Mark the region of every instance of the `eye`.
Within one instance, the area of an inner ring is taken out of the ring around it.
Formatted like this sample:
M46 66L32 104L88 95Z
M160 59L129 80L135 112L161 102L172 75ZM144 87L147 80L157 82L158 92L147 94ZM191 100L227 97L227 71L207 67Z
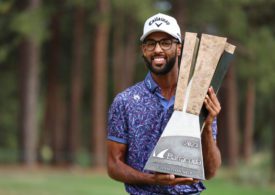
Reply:
M171 40L167 39L166 40L162 40L161 43L162 46L165 47L170 47L170 46L172 42Z
M153 46L157 43L156 42L152 40L148 40L148 42L147 40L145 44L148 46Z

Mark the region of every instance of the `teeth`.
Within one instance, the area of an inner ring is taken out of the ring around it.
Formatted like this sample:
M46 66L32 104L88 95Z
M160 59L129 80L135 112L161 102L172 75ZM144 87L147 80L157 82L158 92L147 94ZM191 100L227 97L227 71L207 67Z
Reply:
M153 59L164 59L164 57L160 56L157 56L153 57Z
M156 63L159 64L165 63L165 58L161 57L156 57L152 60Z

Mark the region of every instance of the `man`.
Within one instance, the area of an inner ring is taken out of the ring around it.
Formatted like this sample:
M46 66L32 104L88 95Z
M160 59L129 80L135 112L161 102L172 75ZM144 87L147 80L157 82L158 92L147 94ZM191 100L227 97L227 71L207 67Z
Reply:
M201 182L192 178L177 177L170 174L154 173L144 170L145 165L160 136L173 112L173 107L179 69L178 64L178 59L181 54L181 32L176 20L172 17L162 14L158 14L151 17L145 22L143 34L140 40L143 42L141 47L145 63L149 70L145 80L127 89L123 92L117 95L109 110L108 127L108 175L114 179L125 183L126 191L131 194L199 194L205 188ZM213 177L221 162L220 152L216 145L215 140L217 132L216 121L215 119L221 108L218 100L212 88L209 88L204 104L209 112L202 135L202 143L205 173L207 179Z

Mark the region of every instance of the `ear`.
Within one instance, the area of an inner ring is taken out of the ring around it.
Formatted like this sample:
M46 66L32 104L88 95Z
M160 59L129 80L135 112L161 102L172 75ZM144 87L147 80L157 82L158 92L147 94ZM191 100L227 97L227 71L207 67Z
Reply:
M140 47L143 54L144 54L146 50L143 44L141 44Z
M181 47L182 49L182 44L178 43L180 44L177 44L177 55L180 56L181 54L181 50L182 52Z

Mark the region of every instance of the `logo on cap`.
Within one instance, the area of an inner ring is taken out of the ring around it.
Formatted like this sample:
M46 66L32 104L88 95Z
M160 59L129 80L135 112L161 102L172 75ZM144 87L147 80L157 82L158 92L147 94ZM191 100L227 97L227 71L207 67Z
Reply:
M149 22L149 26L150 26L154 23L158 21L160 21L166 23L166 25L170 25L170 23L167 19L160 17L156 17ZM158 23L160 24L156 23L157 27L158 27L163 23Z
M163 24L161 23L157 24L159 23L155 23L157 27L159 27Z

